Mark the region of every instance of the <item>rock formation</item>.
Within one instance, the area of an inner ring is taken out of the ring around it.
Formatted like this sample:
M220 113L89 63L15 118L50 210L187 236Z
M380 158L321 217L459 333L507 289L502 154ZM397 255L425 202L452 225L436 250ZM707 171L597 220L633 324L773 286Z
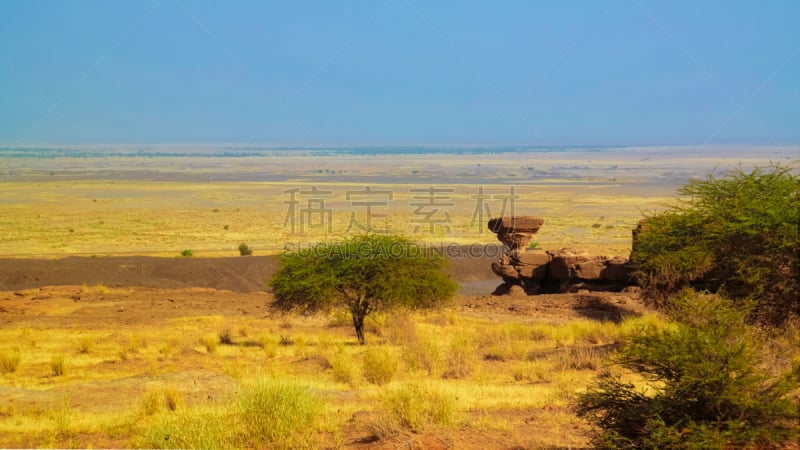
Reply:
M546 250L539 248L528 248L534 234L538 232L544 222L542 218L531 216L516 216L491 219L488 224L489 229L497 234L497 239L505 245L504 255L497 261L492 264L492 270L503 279L503 284L496 289L495 294L505 294L511 291L514 286L520 286L527 294L566 292L574 292L581 289L609 291L619 291L633 284L632 269L628 259L617 256L612 257L592 255L581 249L565 248L555 251Z

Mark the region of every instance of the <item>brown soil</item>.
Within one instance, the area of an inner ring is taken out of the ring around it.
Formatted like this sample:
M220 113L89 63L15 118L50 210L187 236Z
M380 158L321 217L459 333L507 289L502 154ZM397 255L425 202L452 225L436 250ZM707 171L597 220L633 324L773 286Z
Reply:
M0 259L0 290L17 290L59 285L93 285L102 284L108 287L139 287L173 289L191 287L205 287L244 293L264 291L266 283L278 268L278 256L225 257L215 258L172 258L137 256L110 256L106 257L71 257L60 259L20 259L10 258ZM499 285L500 281L492 272L490 267L493 257L449 258L447 271L456 281L464 283L488 282L487 287Z

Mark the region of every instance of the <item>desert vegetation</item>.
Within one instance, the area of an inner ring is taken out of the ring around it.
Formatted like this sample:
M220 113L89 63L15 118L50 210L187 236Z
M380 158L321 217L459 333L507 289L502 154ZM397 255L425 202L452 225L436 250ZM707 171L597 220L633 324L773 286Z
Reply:
M643 383L634 383L606 370L579 400L578 414L589 418L601 431L595 436L595 446L605 448L680 448L771 447L795 440L798 435L798 373L792 373L790 360L783 355L772 355L762 336L745 322L745 310L716 295L695 293L686 290L671 298L668 314L674 325L660 330L644 329L625 338L620 352L612 357L616 364L645 378Z
M605 371L579 399L578 414L588 418L596 427L594 442L598 447L674 448L779 447L797 441L800 428L798 421L800 367L797 363L800 346L797 329L800 295L798 251L800 247L800 178L790 166L774 165L765 170L757 168L748 174L738 170L723 177L691 182L679 190L683 200L665 212L648 216L637 229L632 258L650 304L660 308L672 321L675 327L659 330L643 330L622 340L621 349L612 359L617 365L644 378L644 383L634 383ZM770 341L767 336L784 338Z
M359 343L365 344L365 319L371 314L396 308L421 308L435 306L450 298L457 288L457 284L442 273L443 258L437 254L427 254L424 249L416 246L409 240L400 236L367 234L335 242L317 244L310 248L286 253L281 257L281 267L269 283L275 298L274 307L281 310L302 312L326 310L336 307L344 307L350 312Z
M536 317L481 309L452 302L437 310L375 312L365 319L366 346L359 345L347 310L284 317L270 313L243 315L239 310L259 311L265 296L194 290L170 291L172 302L162 299L155 304L129 289L111 288L104 294L88 291L77 305L70 297L73 291L51 289L47 307L34 323L22 317L0 329L2 354L19 354L14 370L1 374L4 385L26 394L4 404L0 421L0 445L8 447L47 446L178 448L220 448L243 447L297 448L346 447L363 441L467 446L472 438L481 446L586 445L589 429L570 409L615 342L643 328L662 328L671 326L655 314L632 313L618 322L590 320L575 313ZM106 315L126 315L128 324L123 330L105 319ZM174 310L181 302L193 302L193 309ZM21 292L20 301L40 293Z
M25 289L0 293L3 326L0 330L0 380L5 401L0 406L0 447L291 448L340 448L366 446L468 448L606 447L677 448L787 447L797 440L800 363L800 335L797 314L797 177L793 168L777 166L692 182L679 191L681 202L649 215L639 230L633 254L646 305L635 295L582 292L557 296L525 297L467 296L453 293L456 287L442 272L442 259L412 252L411 241L392 235L368 235L322 242L284 255L268 292L237 293L209 288L164 289L124 288L110 283ZM586 216L579 226L595 234L627 227L591 226L609 219ZM179 246L170 251L171 261L205 263L199 259L179 260ZM557 233L566 233L566 219L555 217ZM227 208L204 208L208 214L226 215Z
M688 286L717 292L748 311L750 320L777 325L800 314L800 197L800 178L790 166L774 165L765 169L757 168L749 173L737 170L723 177L710 176L704 180L695 180L680 188L681 201L665 210L648 215L641 224L632 254L633 261L638 268L640 281L654 304L663 306L673 294Z

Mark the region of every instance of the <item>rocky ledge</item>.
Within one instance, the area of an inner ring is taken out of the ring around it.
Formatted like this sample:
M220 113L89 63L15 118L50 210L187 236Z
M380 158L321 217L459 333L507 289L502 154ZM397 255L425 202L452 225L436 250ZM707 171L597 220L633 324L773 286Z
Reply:
M537 294L567 292L576 292L580 290L599 291L621 291L635 284L632 267L628 259L620 256L609 256L591 255L582 249L570 248L563 248L559 250L548 250L540 248L528 248L533 237L544 224L544 219L533 216L514 216L491 219L488 224L490 230L497 234L498 240L504 244L505 250L504 255L497 261L492 264L492 270L504 280L494 293L498 295L522 291L528 294Z

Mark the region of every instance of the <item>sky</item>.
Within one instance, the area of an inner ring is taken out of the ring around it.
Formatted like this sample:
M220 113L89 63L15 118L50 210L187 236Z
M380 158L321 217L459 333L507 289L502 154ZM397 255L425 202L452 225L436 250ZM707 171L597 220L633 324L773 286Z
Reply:
M800 3L795 0L735 1L651 1L647 0L523 1L390 0L246 1L140 0L136 1L0 0L0 144L24 146L46 143L76 144L223 143L320 147L358 145L562 146L751 144L796 146L800 141Z

